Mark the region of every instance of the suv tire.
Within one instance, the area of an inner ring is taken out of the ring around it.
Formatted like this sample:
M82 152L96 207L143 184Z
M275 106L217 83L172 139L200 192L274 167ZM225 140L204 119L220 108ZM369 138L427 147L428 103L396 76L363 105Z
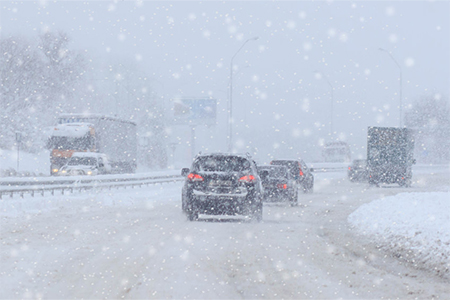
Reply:
M198 212L196 210L194 211L195 210L190 210L189 212L188 210L187 216L189 221L194 221L198 220L199 216Z
M289 200L290 202L290 206L298 206L298 188L296 191Z

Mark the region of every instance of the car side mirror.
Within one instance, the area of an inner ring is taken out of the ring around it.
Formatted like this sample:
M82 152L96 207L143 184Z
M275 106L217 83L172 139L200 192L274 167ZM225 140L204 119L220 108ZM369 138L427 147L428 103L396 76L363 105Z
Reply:
M310 168L310 172L314 172L314 168Z
M181 172L181 176L182 176L184 177L188 175L190 171L189 168L182 168Z

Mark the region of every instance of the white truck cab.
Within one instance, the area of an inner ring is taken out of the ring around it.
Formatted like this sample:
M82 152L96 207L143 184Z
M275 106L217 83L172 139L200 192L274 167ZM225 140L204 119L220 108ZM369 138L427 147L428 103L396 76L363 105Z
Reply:
M93 175L106 174L111 172L111 166L106 155L102 153L86 152L75 152L69 160L66 165L63 166L57 174L61 176L82 175Z

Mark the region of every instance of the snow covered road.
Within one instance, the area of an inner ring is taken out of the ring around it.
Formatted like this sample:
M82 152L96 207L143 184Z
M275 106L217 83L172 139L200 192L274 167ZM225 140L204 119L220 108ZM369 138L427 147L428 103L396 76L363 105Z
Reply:
M288 298L333 298L356 299L379 298L447 298L450 293L448 278L415 267L401 258L393 257L389 249L377 247L370 236L359 235L347 218L361 206L374 200L404 192L425 192L448 191L450 173L446 170L434 174L424 171L415 176L415 184L411 189L370 187L365 183L348 183L344 173L316 174L316 185L314 194L300 194L300 207L290 207L283 204L268 204L264 206L264 222L253 223L240 219L203 219L197 222L188 222L181 212L180 205L181 183L158 185L146 188L60 196L17 199L4 198L1 202L1 264L0 277L2 298L85 298L96 299L187 298L191 299Z

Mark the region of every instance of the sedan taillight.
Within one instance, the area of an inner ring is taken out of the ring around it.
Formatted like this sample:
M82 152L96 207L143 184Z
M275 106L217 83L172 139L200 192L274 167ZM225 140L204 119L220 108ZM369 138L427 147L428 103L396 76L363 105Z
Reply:
M203 177L199 175L194 173L191 173L187 176L188 180L193 181L204 181Z
M241 182L243 182L252 183L256 181L256 177L252 175L246 175L242 177L238 180Z

